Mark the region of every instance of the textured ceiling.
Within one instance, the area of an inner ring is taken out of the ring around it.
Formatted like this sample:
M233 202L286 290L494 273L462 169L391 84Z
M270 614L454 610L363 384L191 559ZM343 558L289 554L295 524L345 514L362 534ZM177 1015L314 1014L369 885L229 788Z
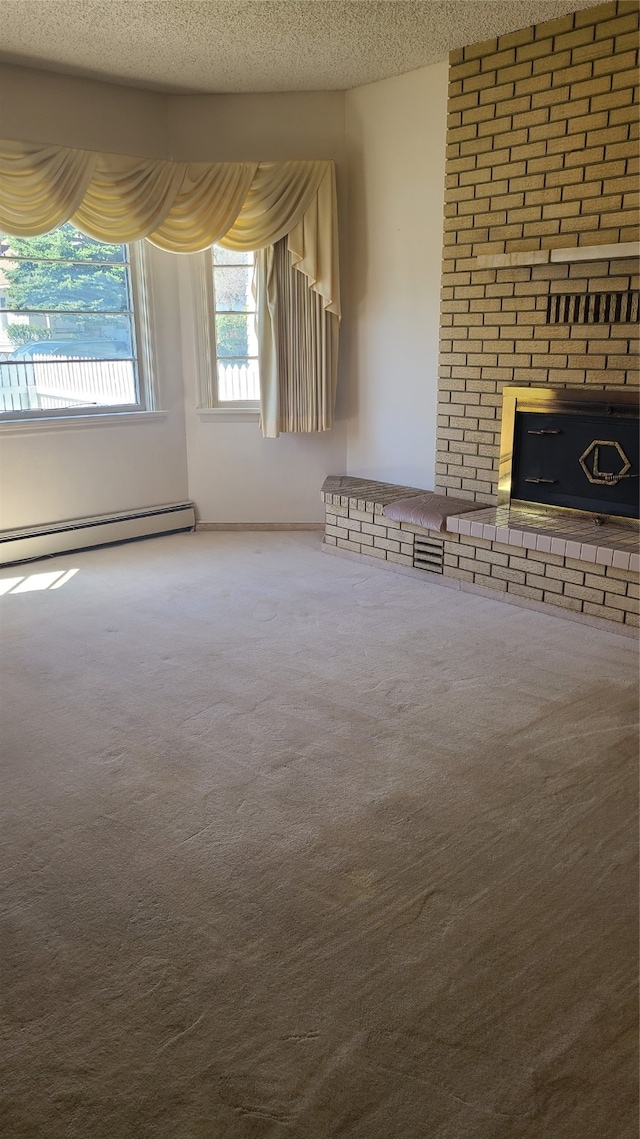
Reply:
M269 0L215 2L211 0L0 0L0 60L158 90L186 93L345 89L408 71L444 59L450 50L596 4L599 0L425 0L421 2L316 0L304 3Z

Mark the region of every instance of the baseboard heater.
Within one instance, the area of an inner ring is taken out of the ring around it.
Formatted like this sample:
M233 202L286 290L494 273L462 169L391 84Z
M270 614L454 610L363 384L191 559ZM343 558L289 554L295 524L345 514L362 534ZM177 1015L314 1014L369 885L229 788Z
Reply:
M147 537L195 529L195 515L193 503L182 502L126 512L90 517L19 530L0 532L0 565L6 565L48 557L67 552Z

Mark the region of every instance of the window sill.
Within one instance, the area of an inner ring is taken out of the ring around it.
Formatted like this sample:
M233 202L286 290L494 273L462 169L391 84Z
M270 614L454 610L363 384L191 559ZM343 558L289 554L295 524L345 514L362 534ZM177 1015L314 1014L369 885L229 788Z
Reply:
M149 424L163 422L167 417L167 411L130 411L114 413L93 413L70 416L52 416L30 417L0 420L0 435L23 434L35 432L102 427L127 426L134 424Z
M240 407L197 408L197 412L198 418L204 421L215 420L226 422L259 422L260 412L259 407L254 406L246 408Z

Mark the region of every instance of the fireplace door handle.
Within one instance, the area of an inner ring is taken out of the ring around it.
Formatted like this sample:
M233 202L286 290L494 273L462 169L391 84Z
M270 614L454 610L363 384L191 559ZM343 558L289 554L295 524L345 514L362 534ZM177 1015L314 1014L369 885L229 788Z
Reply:
M544 429L539 430L528 430L527 433L533 435L540 435L538 436L547 435L559 435L562 433L560 430Z
M540 478L534 477L530 477L523 480L527 483L534 483L538 484L542 483L547 484L554 484L558 481L556 479Z

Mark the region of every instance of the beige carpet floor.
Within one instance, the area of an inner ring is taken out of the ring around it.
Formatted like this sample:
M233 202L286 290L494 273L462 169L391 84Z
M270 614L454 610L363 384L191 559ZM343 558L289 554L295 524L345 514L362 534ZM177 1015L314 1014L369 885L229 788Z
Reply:
M2 986L0 1135L10 1139L636 1139L636 647L612 634L323 555L318 534L199 533L83 553L0 573L0 578L79 568L61 588L7 593L0 600L2 615Z

